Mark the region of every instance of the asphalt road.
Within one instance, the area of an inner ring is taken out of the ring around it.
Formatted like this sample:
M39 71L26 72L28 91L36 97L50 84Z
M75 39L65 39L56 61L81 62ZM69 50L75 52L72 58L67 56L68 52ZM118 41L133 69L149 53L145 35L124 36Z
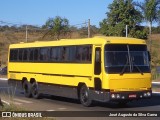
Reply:
M44 94L43 98L39 99L28 98L24 97L24 93L18 90L14 90L16 91L11 93L8 87L7 81L5 80L0 80L0 96L3 101L9 104L12 103L25 109L25 110L38 111L114 111L112 112L117 111L160 111L160 95L154 94L153 95L151 99L141 100L137 101L133 101L124 106L119 106L118 104L114 103L101 103L97 102L91 107L86 107L82 106L78 100L71 99L67 98L53 96L45 95ZM112 119L114 119L113 117Z

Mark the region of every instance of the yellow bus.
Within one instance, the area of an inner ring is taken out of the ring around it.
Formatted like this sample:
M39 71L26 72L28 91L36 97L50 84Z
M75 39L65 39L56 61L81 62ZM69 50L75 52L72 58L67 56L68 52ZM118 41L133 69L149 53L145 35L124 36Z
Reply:
M15 86L23 89L26 97L32 97L37 98L44 93L53 95L79 99L81 103L85 106L90 106L93 101L99 101L103 102L112 101L122 103L124 104L130 101L135 100L141 99L150 98L152 94L151 85L150 57L147 50L147 46L145 41L140 39L120 37L109 37L97 36L97 37L81 39L64 39L57 41L38 42L13 44L9 46L8 63L8 79L9 85Z

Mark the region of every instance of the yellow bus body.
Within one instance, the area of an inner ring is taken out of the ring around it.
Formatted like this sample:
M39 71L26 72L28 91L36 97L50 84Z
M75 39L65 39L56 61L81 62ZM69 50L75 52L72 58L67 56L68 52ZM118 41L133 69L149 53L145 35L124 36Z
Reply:
M105 49L105 45L109 44L114 45L114 44L141 45L146 45L145 41L143 40L133 38L115 37L104 37L100 36L100 37L89 38L83 39L71 39L73 40L63 39L58 41L40 42L27 43L13 44L9 46L9 51L12 49L32 48L49 47L61 46L82 45L92 45L91 63L67 63L59 62L61 63L49 62L17 62L19 61L13 62L10 61L10 51L8 57L8 80L10 84L18 86L23 87L22 85L25 79L28 83L32 84L32 80L40 85L39 86L44 83L47 87L42 91L46 91L51 94L60 95L60 91L56 92L48 90L51 85L54 89L54 85L59 87L59 90L64 90L60 88L67 87L71 88L75 90L75 94L71 94L77 96L72 98L79 98L80 86L85 85L90 90L92 90L93 95L91 95L94 101L95 94L101 95L102 99L95 98L95 100L104 101L110 101L112 96L114 97L113 93L123 93L127 92L127 95L134 94L140 91L141 92L137 94L135 99L139 99L139 97L144 98L143 94L149 94L148 99L151 95L151 72L140 74L139 72L135 73L124 73L123 75L117 74L108 74L105 70L104 53ZM98 46L101 50L101 73L97 75L94 74L95 60L95 50ZM61 96L70 97L72 97L70 93L69 94L65 93ZM95 89L96 84L98 84L101 83L101 88ZM94 82L98 77L98 83ZM107 94L104 92L108 92ZM140 94L138 98L137 97Z

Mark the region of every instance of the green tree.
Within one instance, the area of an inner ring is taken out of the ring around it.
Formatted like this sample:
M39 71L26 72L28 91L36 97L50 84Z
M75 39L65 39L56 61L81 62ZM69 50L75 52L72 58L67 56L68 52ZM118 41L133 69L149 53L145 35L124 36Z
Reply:
M136 5L137 6L139 7L142 13L143 17L144 20L148 23L149 29L149 33L151 36L152 26L153 22L158 21L160 10L160 0L146 0L143 2L137 2ZM152 42L150 38L150 53L152 48L151 46Z
M142 20L142 16L140 12L141 11L136 10L136 9L133 3L133 0L114 0L113 3L108 6L109 12L105 13L107 14L107 18L100 22L100 32L103 34L111 36L125 36L126 32L125 30L125 26L128 25L128 30L129 36L132 36L133 38L133 33L137 31L139 25ZM140 36L138 31L134 36L135 37L142 38L145 36Z
M109 30L108 26L107 19L103 19L102 22L99 23L100 27L100 33L104 34L105 35L109 34L108 33L107 31Z
M136 2L135 5L139 7L137 8L140 8L141 12L142 12L143 18L149 25L150 33L151 35L151 30L153 22L159 21L158 20L158 19L160 16L160 0L146 0L143 2Z
M56 39L59 39L60 37L60 35L62 35L66 34L69 30L69 20L65 18L61 18L60 16L56 16L55 18L49 18L46 22L45 26L42 27L49 29L49 30L45 35L49 34L56 37Z

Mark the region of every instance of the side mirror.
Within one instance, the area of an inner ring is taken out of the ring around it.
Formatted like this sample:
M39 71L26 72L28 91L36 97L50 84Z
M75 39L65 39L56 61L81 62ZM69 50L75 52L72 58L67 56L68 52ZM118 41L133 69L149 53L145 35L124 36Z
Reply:
M151 61L151 56L149 50L148 53L148 60Z

